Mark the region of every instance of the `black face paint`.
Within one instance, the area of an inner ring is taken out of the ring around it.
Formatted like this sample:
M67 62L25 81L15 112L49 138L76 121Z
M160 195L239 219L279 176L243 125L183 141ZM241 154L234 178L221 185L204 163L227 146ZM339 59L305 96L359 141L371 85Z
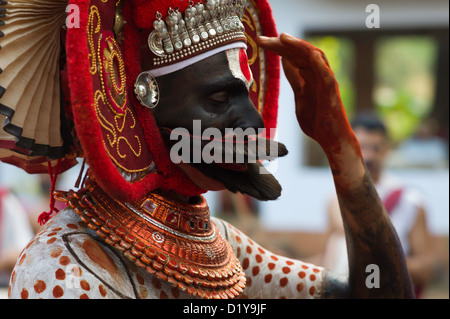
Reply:
M225 128L253 128L257 130L264 127L263 120L250 99L248 92L247 84L233 74L230 69L230 64L227 57L227 53L222 52L179 71L157 78L161 93L159 105L153 111L158 126L170 128L184 127L192 132L193 120L201 120L203 129L210 127L216 127L224 132Z
M259 200L272 200L278 198L281 194L281 187L276 179L264 169L259 160L271 160L287 154L285 146L280 143L274 142L267 148L269 141L256 135L265 127L261 116L253 104L249 96L249 89L252 82L251 76L241 69L240 50L235 50L218 54L173 73L156 78L160 89L160 101L157 107L152 111L169 151L177 141L170 140L170 133L178 128L182 128L188 131L191 155L194 151L193 144L200 139L200 151L209 144L210 140L203 140L193 122L201 123L200 133L209 128L217 128L225 138L227 129L236 129L254 131L253 138L262 139L261 143L256 144L258 148L252 150L247 147L240 149L235 144L230 148L222 147L221 159L225 158L228 152L232 152L232 158L237 158L240 151L245 153L243 162L205 162L203 157L200 161L194 161L192 156L189 157L189 163L205 175L222 183L229 191L245 193ZM258 154L253 162L247 159L252 152ZM269 148L276 149L275 156L267 151Z

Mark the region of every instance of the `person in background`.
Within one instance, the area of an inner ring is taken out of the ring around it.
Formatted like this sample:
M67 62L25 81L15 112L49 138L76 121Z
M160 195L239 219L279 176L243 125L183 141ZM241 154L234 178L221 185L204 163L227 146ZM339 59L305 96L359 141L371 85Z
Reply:
M15 195L7 189L0 187L0 288L4 287L8 287L11 273L22 250L33 237L34 233L30 224L27 214L22 205Z
M353 122L352 127L361 146L364 161L381 199L388 213L397 232L407 259L407 264L416 292L416 297L420 297L422 291L431 278L436 254L433 243L433 238L427 226L426 210L422 194L384 171L384 163L389 151L389 139L387 130L384 124L374 113L363 113L356 116ZM323 258L323 265L343 274L348 273L347 252L343 225L340 215L340 210L336 195L334 195L328 205L329 228L327 233L328 239Z

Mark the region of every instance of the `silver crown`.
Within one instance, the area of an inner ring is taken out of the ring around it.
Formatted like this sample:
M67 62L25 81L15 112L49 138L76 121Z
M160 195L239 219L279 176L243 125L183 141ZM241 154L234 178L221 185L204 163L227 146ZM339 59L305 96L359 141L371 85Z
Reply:
M244 27L242 20L248 0L206 0L205 5L202 0L195 4L193 0L189 0L189 7L184 11L184 15L180 12L178 8L173 9L169 8L167 17L165 21L162 20L162 14L157 11L156 18L153 24L155 30L150 33L148 40L148 44L151 51L157 56L153 61L155 66L159 66L169 63L175 62L208 49L236 39L245 39Z

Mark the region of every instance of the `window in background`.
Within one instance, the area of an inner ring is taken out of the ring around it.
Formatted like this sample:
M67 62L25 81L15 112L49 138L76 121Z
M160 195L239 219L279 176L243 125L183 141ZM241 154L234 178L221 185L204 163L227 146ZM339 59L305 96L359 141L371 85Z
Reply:
M423 120L428 117L432 109L434 101L436 86L435 66L436 62L437 47L435 42L432 38L425 36L388 36L377 39L375 47L375 85L373 95L376 110L381 115L389 129L390 135L394 143L400 143L415 133Z
M397 148L389 160L390 166L403 167L448 167L448 142L437 136L438 128L443 119L433 117L437 108L448 107L448 103L438 103L436 95L438 83L443 73L448 77L448 70L441 69L439 51L442 44L437 37L432 34L399 34L394 32L374 33L369 35L365 32L343 32L329 35L322 33L305 37L307 41L324 51L336 76L345 108L350 121L358 111L375 110L386 123L393 145ZM304 154L303 163L308 166L319 167L326 165L327 161L320 147L307 137Z

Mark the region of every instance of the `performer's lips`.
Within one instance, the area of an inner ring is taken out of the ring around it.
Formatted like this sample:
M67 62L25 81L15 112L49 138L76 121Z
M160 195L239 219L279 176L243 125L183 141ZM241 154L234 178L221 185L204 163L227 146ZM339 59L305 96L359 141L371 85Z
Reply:
M201 188L206 190L217 191L225 190L226 188L222 183L205 175L200 171L189 164L181 163L177 165L197 186Z
M225 163L224 163L216 163L216 165L225 169L226 169L239 172L244 172L248 169L248 165L244 163L244 164Z

